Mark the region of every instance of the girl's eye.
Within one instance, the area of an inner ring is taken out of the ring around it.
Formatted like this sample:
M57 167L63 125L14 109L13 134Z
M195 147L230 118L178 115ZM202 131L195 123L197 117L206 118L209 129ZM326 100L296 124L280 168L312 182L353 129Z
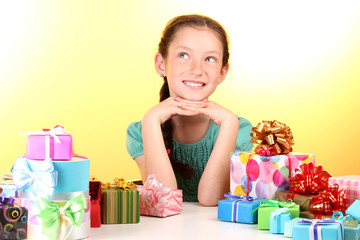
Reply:
M179 56L181 58L188 59L189 58L188 54L184 53L180 53Z
M208 57L204 60L206 61L211 62L216 62L216 58L212 57Z

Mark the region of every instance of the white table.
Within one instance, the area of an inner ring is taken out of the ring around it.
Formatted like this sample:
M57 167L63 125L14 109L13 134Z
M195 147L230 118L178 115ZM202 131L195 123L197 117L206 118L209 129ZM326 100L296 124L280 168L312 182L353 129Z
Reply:
M267 230L257 230L257 224L245 224L219 221L217 218L217 207L204 207L197 203L184 202L183 207L183 211L181 214L163 218L144 216L140 216L140 222L132 224L104 224L99 228L91 228L90 233L91 240L116 239L126 240L131 239L141 240L154 239L160 240L164 239L171 240L200 240L204 239L208 240L215 239L243 240L284 239L291 240L291 238L286 238L281 234L272 234Z

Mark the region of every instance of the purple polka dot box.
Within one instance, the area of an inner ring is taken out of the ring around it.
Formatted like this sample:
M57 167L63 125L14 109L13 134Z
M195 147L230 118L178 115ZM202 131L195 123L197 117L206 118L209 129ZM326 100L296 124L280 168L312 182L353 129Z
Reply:
M315 164L315 157L313 154L292 152L290 154L286 154L270 156L264 156L258 155L252 152L241 152L238 151L231 153L230 186L231 194L238 195L248 195L252 197L268 199L274 199L276 191L289 190L289 177L294 176L294 170L302 164L311 163Z

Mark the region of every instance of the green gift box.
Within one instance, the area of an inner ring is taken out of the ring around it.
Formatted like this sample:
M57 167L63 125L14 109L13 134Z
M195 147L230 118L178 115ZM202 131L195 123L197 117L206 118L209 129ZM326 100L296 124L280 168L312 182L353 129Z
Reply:
M258 229L269 230L270 228L270 218L271 212L272 212L280 208L289 208L288 214L289 213L290 213L292 219L298 217L299 217L300 207L296 204L292 202L280 202L277 200L261 200L257 202L261 202L263 203L259 205L258 210Z
M139 191L135 188L125 188L125 190L121 188L116 187L112 187L108 188L101 188L101 224L109 224L132 223L138 223L140 220L139 195Z

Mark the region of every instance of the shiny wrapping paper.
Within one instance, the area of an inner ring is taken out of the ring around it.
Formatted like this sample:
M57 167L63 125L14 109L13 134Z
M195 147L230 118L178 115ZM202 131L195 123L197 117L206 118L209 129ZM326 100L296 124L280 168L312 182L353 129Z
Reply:
M276 191L275 194L275 198L282 202L286 202L289 198L290 199L294 202L300 206L300 211L308 211L310 207L311 199L317 195L305 195L299 194L289 190L284 190L282 191Z
M90 189L91 209L91 227L93 228L102 226L101 225L101 182L99 181L90 181Z
M132 223L138 223L140 220L139 197L139 191L135 188L128 188L124 189L117 187L112 187L108 188L104 186L101 190L101 224L109 224Z
M315 157L313 154L303 153L297 153L293 152L285 155L263 156L249 152L234 152L231 154L230 185L231 194L240 195L247 195L258 198L275 199L275 191L288 190L289 188L289 176L293 174L295 169L301 165L310 162L315 163Z
M10 239L26 239L27 237L27 210L26 208L11 204L12 205L0 205L0 238L1 240Z

